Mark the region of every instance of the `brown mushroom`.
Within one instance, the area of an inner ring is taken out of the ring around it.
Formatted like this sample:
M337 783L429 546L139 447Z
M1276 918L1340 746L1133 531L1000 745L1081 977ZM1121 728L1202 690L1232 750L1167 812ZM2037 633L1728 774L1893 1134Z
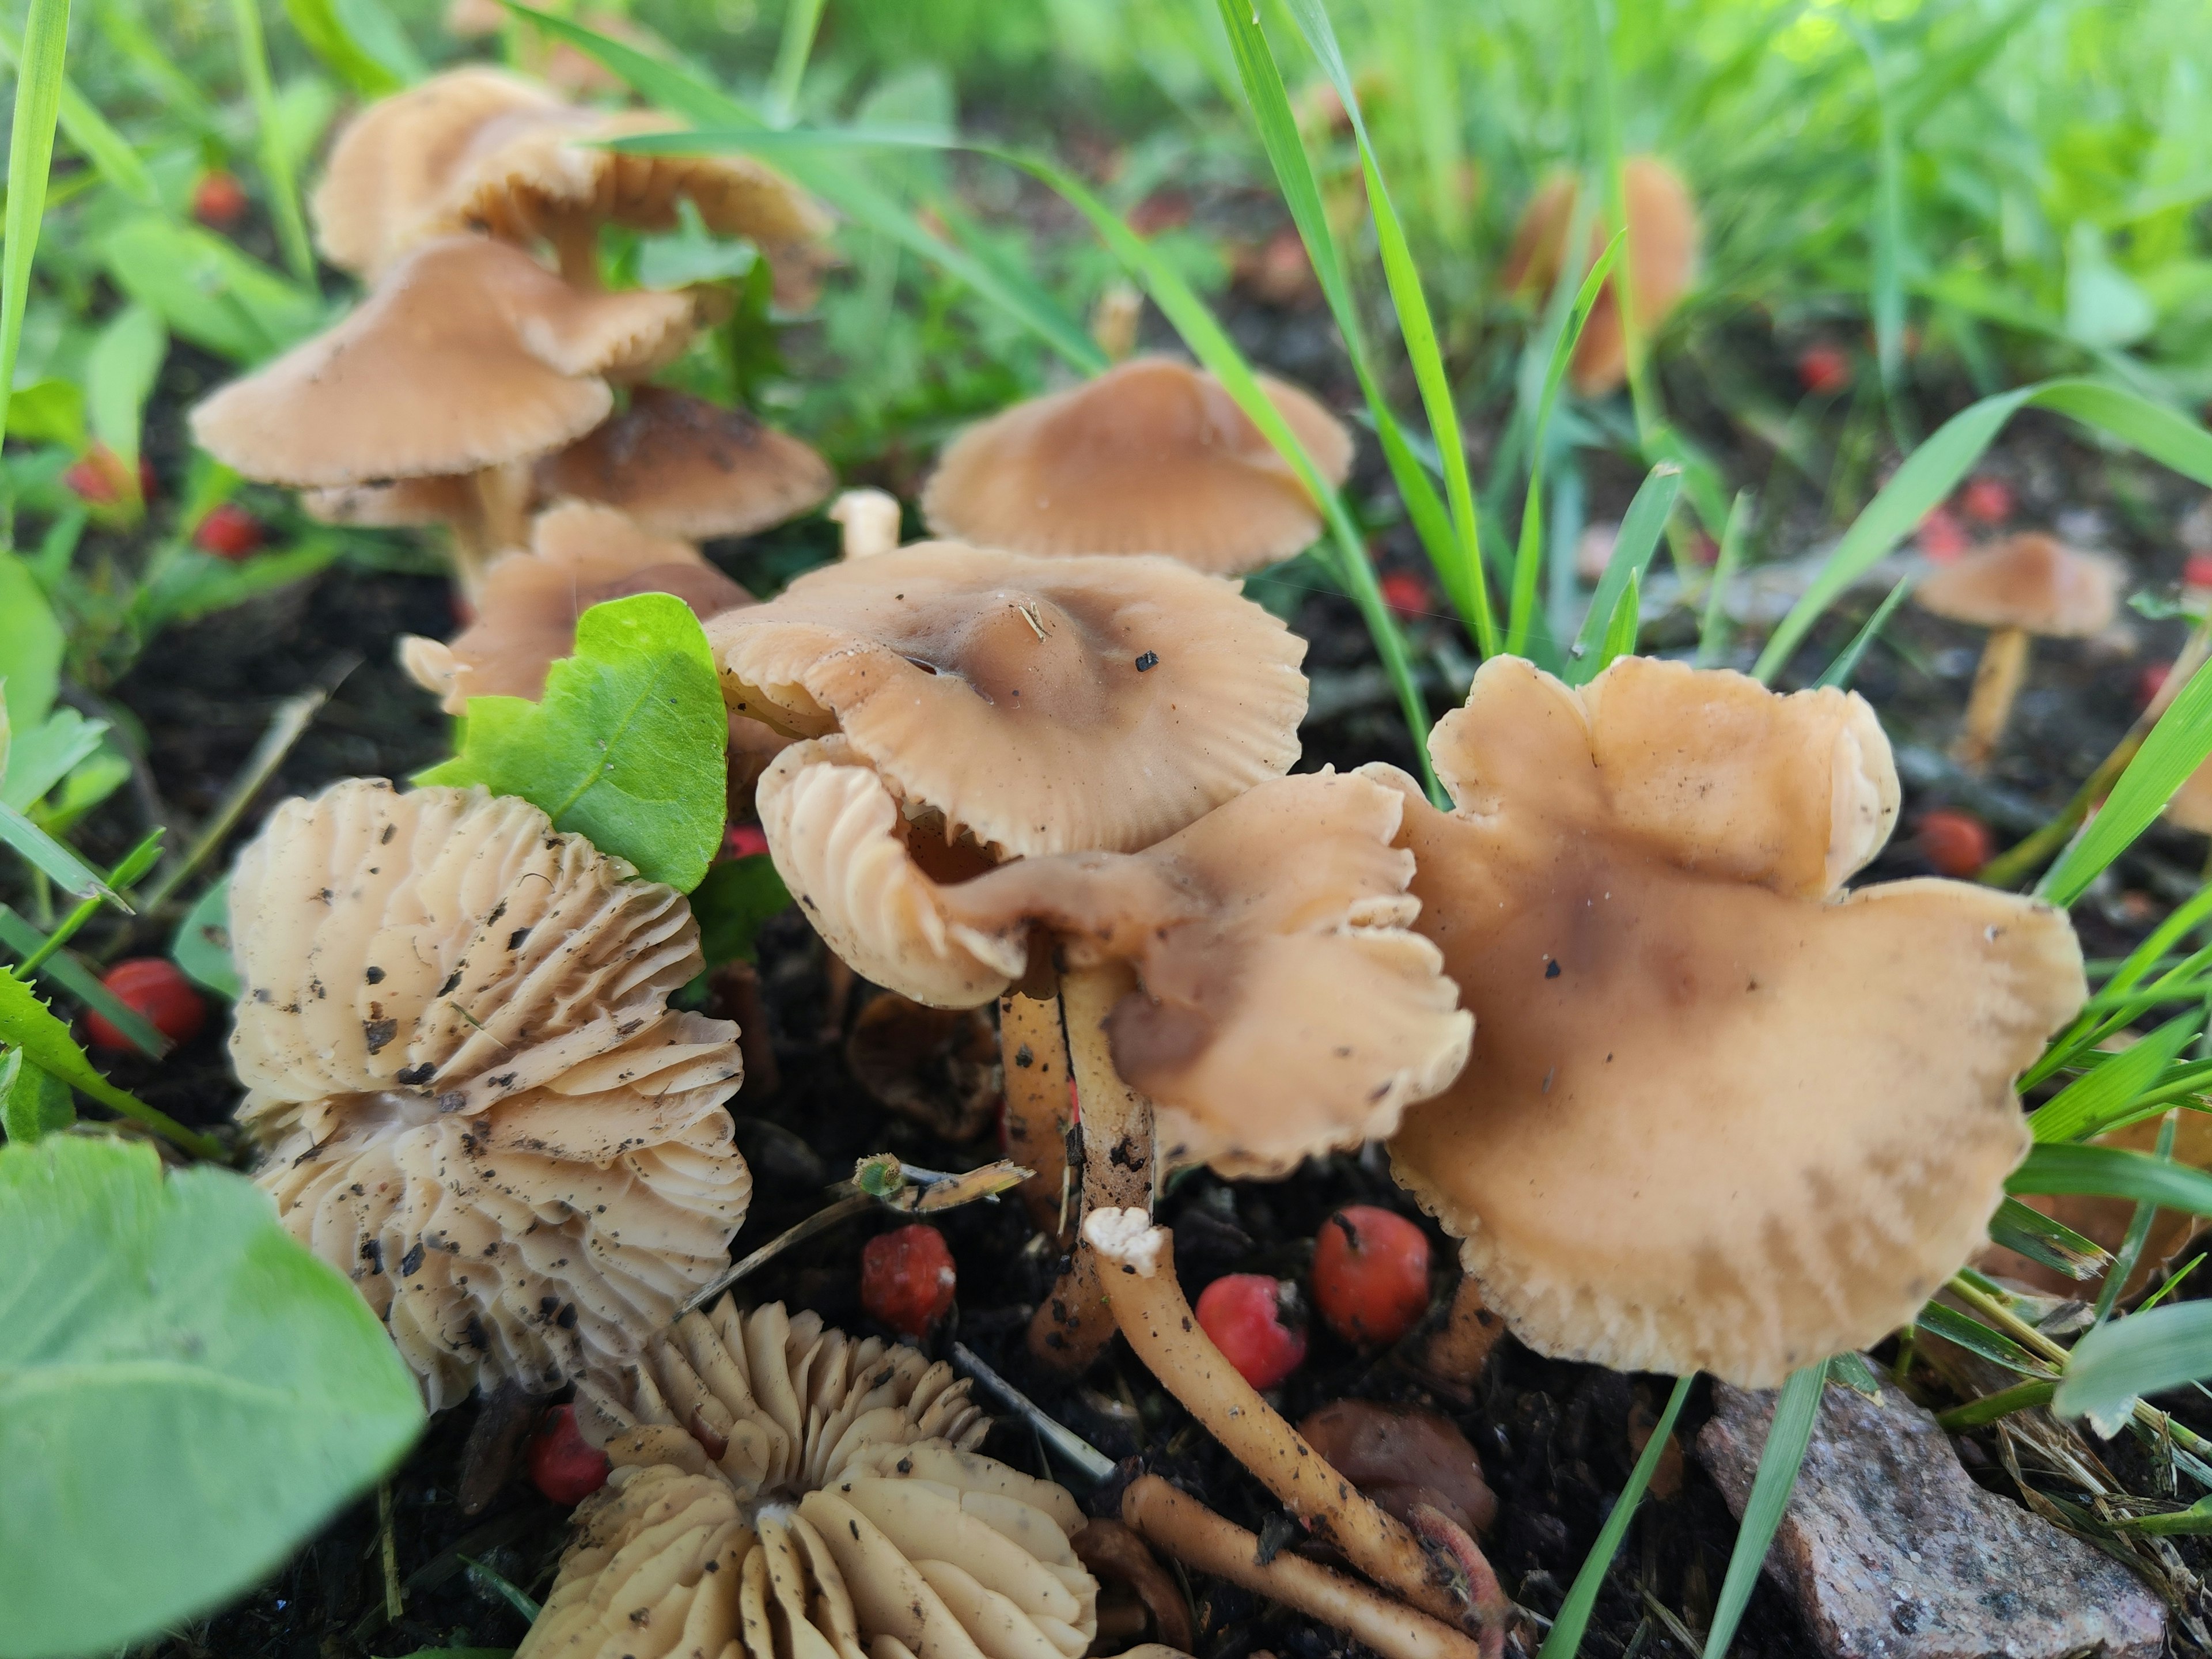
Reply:
M1413 1407L1392 1407L1361 1400L1339 1398L1302 1419L1297 1429L1316 1452L1393 1516L1410 1522L1422 1505L1435 1509L1471 1535L1487 1531L1496 1517L1497 1500L1484 1478L1478 1454L1455 1425L1438 1413Z
M2163 817L2178 828L2196 834L2212 835L2212 763L2197 768L2182 782L2164 809Z
M878 1104L922 1125L940 1139L957 1143L973 1140L992 1125L1001 1099L998 1036L988 1019L973 1009L948 1009L922 1005L893 992L883 992L863 1006L844 1045L847 1066L853 1077Z
M1467 703L1436 727L1430 749L1459 810L1438 812L1389 768L1407 800L1400 843L1415 854L1416 929L1436 942L1479 1024L1473 1058L1454 1086L1411 1109L1390 1144L1396 1176L1462 1243L1462 1262L1522 1340L1540 1351L1631 1370L1709 1370L1747 1386L1770 1386L1809 1360L1871 1342L1911 1316L1974 1249L2027 1139L2012 1079L2086 997L2079 947L2062 912L1966 883L1915 879L1842 896L1840 884L1878 851L1895 820L1899 790L1886 739L1862 700L1830 690L1778 696L1741 675L1625 657L1577 692L1518 659L1496 658L1479 670Z
M1936 615L1991 630L1978 667L1961 735L1954 747L1954 757L1971 773L1984 770L2002 734L2027 666L2031 635L2083 638L2109 628L2115 616L2123 570L2114 561L2077 550L2044 533L2023 532L2001 540L1931 572L1914 592L1917 604Z
M1623 162L1622 185L1628 230L1624 252L1638 332L1646 337L1670 314L1696 280L1700 234L1697 210L1686 183L1672 167L1654 156L1631 156ZM1526 206L1499 275L1503 288L1510 291L1547 295L1559 281L1579 192L1579 180L1569 172L1546 179ZM1571 360L1570 381L1581 395L1595 398L1618 390L1627 378L1628 343L1619 307L1617 276L1602 287ZM1613 235L1606 213L1595 214L1586 254L1577 269L1577 280L1594 265Z
M480 520L456 538L464 578L472 584L490 551L522 544L521 500L502 471L582 435L606 416L613 403L608 376L647 374L679 351L691 331L691 302L679 295L578 293L514 247L462 236L427 244L397 264L364 302L339 324L205 399L191 413L192 434L203 447L248 477L299 487L327 488L468 473L478 494Z
M963 433L947 449L922 495L923 516L935 532L984 545L1042 556L1163 553L1214 574L1237 574L1291 556L1316 539L1322 516L1289 465L1212 376L1173 360L1147 356L1124 363L1079 386L1022 403ZM1353 447L1347 430L1305 392L1263 374L1261 387L1331 484L1341 483L1349 472Z
M654 1653L683 1650L756 1659L982 1653L1013 1659L1080 1659L1096 1632L1097 1584L1068 1542L1084 1518L1066 1491L969 1450L988 1426L949 1369L908 1349L824 1330L814 1314L787 1317L780 1304L741 1315L726 1298L710 1313L688 1315L651 1347L635 1373L632 1405L587 1390L578 1416L588 1435L603 1439L615 1468L608 1488L577 1511L578 1536L517 1659L621 1659L650 1634Z
M751 1186L723 1105L741 1077L734 1025L666 1010L666 997L701 970L696 931L682 896L553 828L535 805L475 789L427 788L400 795L379 780L347 780L312 799L285 802L240 858L231 880L231 925L242 990L229 1048L246 1094L239 1119L265 1150L257 1176L289 1231L348 1275L386 1324L434 1408L461 1398L477 1380L552 1389L577 1376L610 1376L684 1300L724 1267Z
M663 387L639 386L631 392L628 409L537 464L538 489L546 499L569 497L616 507L650 532L693 541L751 533L801 514L826 499L835 482L825 462L806 445L765 426L752 416Z

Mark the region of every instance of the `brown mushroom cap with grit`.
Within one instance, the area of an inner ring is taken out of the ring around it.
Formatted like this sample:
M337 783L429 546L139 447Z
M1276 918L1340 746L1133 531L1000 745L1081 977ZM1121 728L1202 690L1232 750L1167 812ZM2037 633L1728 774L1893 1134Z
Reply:
M1160 558L1036 559L939 541L810 571L769 603L717 617L708 626L730 707L793 737L841 733L852 753L881 775L910 816L934 808L949 842L963 833L997 856L1145 847L1293 763L1305 701L1302 641L1229 584Z
M608 1487L576 1511L577 1536L518 1659L607 1659L678 1653L735 1659L1079 1659L1097 1634L1097 1583L1068 1543L1085 1517L1066 1492L973 1451L988 1425L949 1367L875 1338L856 1340L775 1304L743 1315L726 1297L708 1314L690 1314L655 1342L635 1372L629 1400L586 1389L578 1412L587 1436L604 1440L615 1468Z
M722 1270L751 1188L724 1104L742 1074L734 1025L666 1010L666 998L701 970L697 932L683 896L552 827L538 807L477 789L425 788L401 795L380 781L347 780L314 799L284 803L240 859L230 885L232 931L242 990L229 1048L247 1094L238 1115L266 1151L257 1176L289 1231L348 1275L388 1326L434 1407L454 1402L479 1381L550 1389L581 1376L611 1376L686 1299Z
M751 416L667 389L641 386L631 392L629 407L574 443L538 463L538 488L546 499L574 498L617 508L649 531L692 540L748 534L799 515L827 499L835 482L825 461L805 444L767 427Z
M1320 532L1322 514L1291 468L1212 376L1173 360L1133 359L1077 387L1024 402L963 433L946 450L921 499L925 519L938 534L1036 556L1163 553L1215 574L1236 574L1288 557L1310 544ZM1260 385L1331 484L1340 484L1350 471L1353 447L1347 430L1304 392L1262 374Z
M1842 896L1840 884L1876 853L1893 825L1899 795L1886 738L1863 701L1830 690L1778 696L1744 677L1630 657L1574 691L1521 659L1499 658L1479 671L1466 706L1438 723L1431 751L1459 810L1438 812L1399 774L1407 800L1401 842L1416 857L1417 930L1436 942L1479 1024L1469 1065L1449 1091L1409 1110L1390 1146L1398 1178L1462 1242L1462 1261L1519 1336L1538 1350L1627 1370L1707 1370L1748 1386L1770 1386L1813 1358L1869 1343L1906 1319L1974 1249L2028 1140L2012 1081L2087 994L2079 948L2064 915L2049 907L1963 883L1912 879Z

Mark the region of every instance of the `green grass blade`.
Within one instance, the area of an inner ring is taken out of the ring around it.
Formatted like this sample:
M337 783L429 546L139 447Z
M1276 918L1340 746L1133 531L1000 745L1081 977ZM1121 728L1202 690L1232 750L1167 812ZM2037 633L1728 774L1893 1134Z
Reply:
M29 283L46 196L54 137L61 102L70 0L32 0L20 57L11 129L3 242L0 242L0 430L3 430L21 342Z
M283 0L284 11L295 33L313 54L354 91L368 99L380 98L400 89L412 77L383 60L357 37L333 0Z
M1661 464L1648 473L1623 519L1611 558L1586 611L1565 665L1564 678L1570 685L1583 685L1600 671L1599 650L1625 592L1632 582L1638 584L1654 554L1682 487L1682 471L1673 464Z
M1726 653L1732 628L1725 606L1727 590L1742 561L1747 539L1752 497L1748 490L1740 490L1731 503L1721 538L1701 617L1694 665L1700 668L1717 665Z
M2212 754L2212 672L2201 665L2180 694L2161 716L2115 785L2103 807L2066 849L2038 886L2038 895L2062 907L2073 905L2097 877L2155 820L2183 782Z
M70 848L51 836L13 807L0 801L0 840L76 898L98 897L130 914L130 907Z
M2116 1303L2139 1262L2157 1213L2157 1206L2140 1200L2094 1305L2094 1323L2100 1326L2109 1319ZM2171 1159L2179 1125L2178 1113L2169 1109L2160 1126L2154 1155L2163 1161Z
M2212 1303L2199 1300L2166 1306L2101 1325L2083 1336L2073 1351L2051 1404L2063 1417L2087 1417L2101 1435L2117 1434L2129 1419L2136 1398L2212 1375Z
M2114 1257L2092 1239L2009 1196L2002 1201L1989 1226L1992 1242L2075 1279L2092 1279L2110 1266Z
M1620 597L1589 672L1592 679L1619 657L1634 654L1640 629L1640 573L1632 571Z
M1915 580L1909 575L1899 580L1848 645L1814 683L1816 687L1847 690L1863 658L1911 591Z
M2079 1145L2038 1144L2006 1182L2006 1191L2015 1195L2079 1194L2152 1202L2196 1215L2212 1215L2212 1173L2121 1148Z
M1643 1496L1655 1474L1695 1378L1694 1375L1680 1377L1630 1476L1580 1569L1538 1653L1537 1659L1576 1659L1596 1599Z
M254 110L260 163L268 190L279 244L295 278L310 286L314 283L314 257L308 236L290 155L283 141L258 0L230 0L240 72Z
M35 968L36 974L61 986L81 1002L108 1019L139 1051L155 1060L164 1056L173 1046L150 1022L123 1003L82 961L64 950L50 956ZM5 903L0 903L0 943L23 962L37 953L47 943L46 937Z
M141 205L153 207L159 202L152 178L135 149L82 94L66 76L60 84L58 108L59 128L72 146L88 160L105 182ZM22 42L12 30L0 24L0 59L20 73L22 64Z
M1996 1364L2026 1376L2039 1377L2049 1376L2051 1367L2003 1334L1944 1304L1931 1302L1922 1308L1916 1321L1918 1327Z
M2197 1036L2202 1026L2201 1015L2193 1013L2172 1020L2072 1083L2031 1115L2028 1122L2038 1143L2062 1143L2083 1140L2106 1129L2127 1113L2130 1105Z
M1827 1362L1823 1359L1793 1373L1780 1389L1768 1435L1746 1504L1704 1651L1704 1659L1723 1659L1737 1628L1773 1536L1781 1522L1816 1422L1827 1374Z
M778 125L787 124L797 112L798 100L824 7L824 0L787 0L776 53L767 87L771 118Z

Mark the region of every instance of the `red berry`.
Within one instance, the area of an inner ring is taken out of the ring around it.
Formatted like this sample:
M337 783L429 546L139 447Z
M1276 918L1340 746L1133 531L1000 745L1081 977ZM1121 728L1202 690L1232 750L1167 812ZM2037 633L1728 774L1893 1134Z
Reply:
M2147 710L2155 704L2162 693L2172 672L2173 664L2148 664L2139 672L2136 686L2136 700L2138 708Z
M216 228L228 228L243 217L248 204L245 191L237 178L226 171L214 170L203 175L195 187L192 201L192 216L202 222Z
M2212 554L2191 554L2185 562L2182 580L2185 587L2197 589L2212 587Z
M770 850L764 831L758 824L732 824L726 828L723 851L725 857L734 859L766 854Z
M1969 481L1960 493L1960 505L1967 517L1985 525L2000 525L2010 518L2014 508L2012 488L2002 479L1990 477L1978 477Z
M1946 505L1932 508L1919 523L1917 538L1921 552L1934 562L1943 563L1955 560L1967 550L1971 541L1962 523Z
M1854 379L1850 356L1837 345L1823 343L1808 346L1799 356L1797 368L1801 382L1808 392L1816 395L1826 395L1846 389Z
M942 1235L933 1226L917 1222L871 1239L862 1249L860 1297L866 1312L880 1322L918 1340L953 1307L957 1279L953 1259Z
M193 536L195 545L219 558L232 561L244 560L259 549L264 541L264 530L259 520L240 507L227 502L212 508L202 520Z
M577 1425L574 1405L563 1403L550 1409L528 1446L528 1463L532 1481L547 1498L563 1506L572 1506L603 1486L611 1468L607 1455L585 1441Z
M1918 847L1929 865L1942 875L1960 878L1972 878L1987 864L1994 850L1990 831L1978 818L1966 812L1952 809L1932 809L1918 823Z
M1364 1346L1396 1343L1424 1313L1429 1304L1429 1241L1419 1228L1399 1214L1377 1206L1354 1205L1340 1209L1322 1225L1316 1236L1312 1272L1315 1301L1326 1323L1344 1340Z
M61 482L88 506L108 507L122 504L130 493L132 473L120 456L103 445L94 443L87 453L64 471ZM150 466L142 459L137 468L138 495L143 501L152 497L154 482Z
M1406 572L1389 572L1380 576L1378 586L1387 605L1398 617L1410 619L1429 615L1432 609L1432 598L1428 586L1419 576Z
M1231 1364L1256 1389L1277 1386L1303 1362L1308 1344L1305 1334L1296 1323L1284 1321L1283 1304L1291 1288L1272 1277L1253 1274L1231 1274L1215 1279L1200 1294L1194 1311L1199 1323Z
M185 1043L204 1027L207 1012L206 1003L181 971L166 957L127 958L109 970L100 982L126 1006L143 1018L172 1042ZM126 1036L96 1010L87 1013L87 1030L94 1046L111 1050L125 1050L133 1046Z

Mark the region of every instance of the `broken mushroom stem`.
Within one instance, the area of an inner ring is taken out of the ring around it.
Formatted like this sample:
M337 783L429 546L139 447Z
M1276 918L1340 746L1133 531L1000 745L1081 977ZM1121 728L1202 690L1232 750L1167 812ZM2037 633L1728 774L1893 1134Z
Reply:
M1170 1231L1153 1224L1141 1209L1099 1209L1087 1215L1082 1230L1101 1273L1113 1316L1133 1349L1163 1384L1320 1540L1334 1547L1370 1578L1436 1618L1473 1629L1487 1629L1502 1618L1506 1607L1498 1582L1476 1545L1440 1516L1434 1517L1436 1553L1410 1528L1376 1505L1315 1450L1227 1361L1198 1323L1176 1279Z
M1504 1622L1495 1619L1474 1639L1446 1623L1387 1598L1342 1575L1288 1552L1263 1559L1260 1540L1156 1475L1143 1475L1130 1484L1121 1498L1123 1523L1168 1555L1196 1571L1220 1577L1340 1629L1389 1659L1498 1659L1504 1650Z
M1975 674L1962 732L1954 747L1954 758L1967 771L1977 775L1985 770L2004 732L2013 707L2024 680L2029 657L2030 634L2022 628L1999 628L1989 635Z
M1129 1212L1148 1217L1153 1193L1154 1155L1152 1102L1122 1079L1114 1067L1106 1024L1115 1006L1134 986L1133 972L1119 962L1065 971L1061 979L1060 1006L1072 1073L1076 1084L1082 1152L1081 1214L1085 1218L1102 1212ZM1107 1302L1097 1251L1085 1228L1079 1230L1073 1260L1032 1317L1028 1341L1033 1356L1054 1369L1073 1375L1087 1366L1111 1340L1115 1319Z
M1071 1241L1066 1139L1070 1074L1066 1044L1056 998L1033 998L1015 988L1000 998L1000 1036L1006 1109L1006 1136L1007 1154L1035 1172L1022 1185L1021 1194L1034 1225L1065 1249Z

